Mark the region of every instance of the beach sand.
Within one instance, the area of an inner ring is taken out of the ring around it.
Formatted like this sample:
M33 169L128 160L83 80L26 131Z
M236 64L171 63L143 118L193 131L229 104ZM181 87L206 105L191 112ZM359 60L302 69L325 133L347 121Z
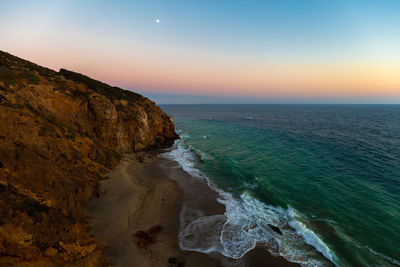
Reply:
M158 266L188 266L192 267L201 266L211 267L216 266L299 266L288 262L280 257L274 257L262 248L257 248L238 260L229 259L218 254L209 255L202 253L179 250L178 235L182 205L190 205L205 211L205 215L224 214L224 206L216 201L217 195L205 182L193 178L179 167L176 162L165 159L161 159L156 155L161 151L152 151L150 152L142 152L131 155L125 155L115 170L106 175L100 189L101 197L91 199L86 206L87 212L93 223L92 234L100 239L105 251L106 257L111 264L117 266L133 266L137 267ZM135 232L147 230L154 226L161 226L161 232L156 235L157 242L141 249L138 245L139 239L135 236ZM172 258L177 262L172 264L168 261Z

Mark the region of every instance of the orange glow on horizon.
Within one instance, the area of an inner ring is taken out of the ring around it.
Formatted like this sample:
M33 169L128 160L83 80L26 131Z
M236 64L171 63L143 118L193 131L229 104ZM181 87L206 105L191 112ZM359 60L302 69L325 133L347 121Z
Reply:
M8 52L42 65L55 69L64 68L79 72L108 83L127 89L146 90L150 92L210 95L284 97L400 97L400 64L378 63L373 62L359 63L325 63L277 62L265 63L260 61L255 62L245 59L234 59L226 57L199 53L190 54L178 51L164 51L160 48L158 54L156 48L145 48L139 45L135 47L125 47L117 52L111 47L100 47L94 48L82 46L71 46L68 51L51 47L30 46L30 49L17 48Z

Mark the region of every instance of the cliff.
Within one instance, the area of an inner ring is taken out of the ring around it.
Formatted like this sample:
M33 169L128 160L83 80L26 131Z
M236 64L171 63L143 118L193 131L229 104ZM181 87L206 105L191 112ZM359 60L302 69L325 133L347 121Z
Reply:
M177 137L172 119L150 100L138 94L105 84L80 74L62 69L58 72L45 68L0 51L0 266L13 265L57 266L64 265L98 266L103 264L102 252L97 240L89 236L90 224L82 210L84 203L91 197L98 194L98 188L102 175L108 172L119 162L121 154L149 148L170 146Z

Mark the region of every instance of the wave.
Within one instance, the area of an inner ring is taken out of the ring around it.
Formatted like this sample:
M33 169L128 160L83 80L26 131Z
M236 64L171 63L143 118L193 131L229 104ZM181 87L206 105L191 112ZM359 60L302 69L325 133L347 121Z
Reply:
M198 178L204 179L204 177L201 173L197 168L195 168L196 155L191 148L183 145L183 144L184 143L179 140L175 142L175 148L168 152L161 154L160 156L168 159L176 161L179 163L183 170L195 177ZM180 135L181 139L183 139L186 137L184 135Z
M297 234L298 234L303 237L304 241L308 244L314 247L328 259L333 263L336 263L334 256L330 250L324 242L312 231L307 228L306 225L299 221L295 219L293 219L289 221L289 225L294 229L296 230ZM300 215L296 210L290 207L289 207L288 211L290 215L291 218L299 217Z
M204 152L200 151L194 151L190 146L186 146L181 140L175 141L175 148L168 152L162 154L159 156L172 160L177 161L186 172L198 178L205 179L202 174L195 166L197 160L213 160L213 157ZM182 134L180 137L183 139L190 138L190 136L186 134Z
M216 187L212 186L219 195L218 201L226 206L226 212L220 215L204 216L200 215L188 222L182 223L179 235L179 244L181 249L206 253L216 252L233 259L239 259L258 245L263 245L272 255L281 256L289 261L301 264L303 266L324 266L332 263L338 267L338 260L335 255L316 233L311 230L302 222L306 219L301 213L290 207L286 209L265 204L253 197L249 191L242 192L239 197L235 197L231 194ZM205 176L195 166L198 157L193 150L184 143L185 138L176 142L174 149L161 156L177 161L184 170L193 176L203 179L208 182ZM181 213L182 218L192 211L184 206ZM281 235L270 227L277 226L282 233Z

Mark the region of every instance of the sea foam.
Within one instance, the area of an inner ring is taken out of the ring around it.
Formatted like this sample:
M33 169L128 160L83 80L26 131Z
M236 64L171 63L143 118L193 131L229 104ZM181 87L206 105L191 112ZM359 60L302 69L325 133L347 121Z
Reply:
M301 213L290 207L286 209L265 204L252 196L250 192L243 192L238 198L229 193L213 186L213 190L219 193L219 202L225 205L226 211L223 215L199 216L188 222L181 221L179 240L180 247L185 250L207 253L217 252L232 259L239 259L258 245L264 245L272 255L279 255L292 262L298 263L304 266L324 266L330 263L338 266L338 261L335 255L316 233L309 229L299 219L303 217ZM195 166L198 157L192 149L184 143L185 137L176 142L174 149L160 156L171 159L179 163L183 170L195 177L207 180L205 176ZM192 212L184 206L181 212L181 217L187 218L186 214ZM282 236L272 230L269 225L277 226L281 230Z

